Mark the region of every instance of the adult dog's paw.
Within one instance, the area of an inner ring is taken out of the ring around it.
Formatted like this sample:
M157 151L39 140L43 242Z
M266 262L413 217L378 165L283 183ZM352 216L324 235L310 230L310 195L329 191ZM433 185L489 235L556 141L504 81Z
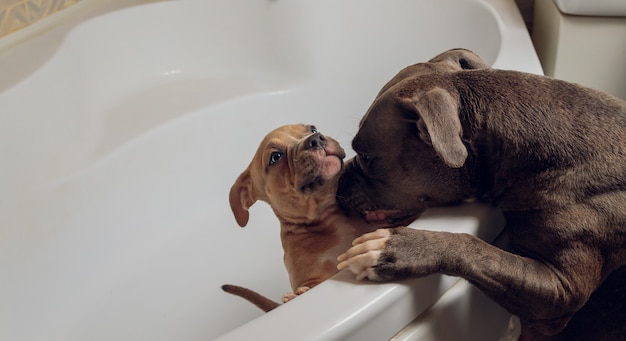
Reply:
M343 254L338 257L338 270L348 269L356 275L358 280L362 280L366 278L372 280L386 280L383 278L379 278L374 268L379 265L379 260L387 242L392 235L392 229L378 229L376 231L362 235L353 241L352 247Z
M441 262L441 236L439 232L416 230L404 227L380 229L357 238L350 249L338 257L338 270L348 269L356 275L358 280L367 279L375 281L385 281L424 276L439 271Z

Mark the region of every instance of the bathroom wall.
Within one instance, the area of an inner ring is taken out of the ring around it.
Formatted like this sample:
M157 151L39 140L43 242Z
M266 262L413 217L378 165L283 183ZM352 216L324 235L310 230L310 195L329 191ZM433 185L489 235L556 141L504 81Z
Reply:
M48 16L78 2L80 0L0 0L0 38L23 28Z

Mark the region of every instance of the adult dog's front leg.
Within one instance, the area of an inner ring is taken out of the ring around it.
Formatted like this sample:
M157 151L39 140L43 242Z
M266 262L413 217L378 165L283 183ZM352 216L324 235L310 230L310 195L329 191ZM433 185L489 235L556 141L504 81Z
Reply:
M578 283L577 277L556 266L504 251L471 235L432 231L417 230L404 227L383 229L364 235L354 241L353 247L339 257L339 269L349 269L361 279L367 278L376 281L396 280L412 277L420 277L435 273L440 273L462 277L468 280L515 315L544 334L553 334L562 330L572 316L584 303L594 288ZM584 273L585 266L592 269L594 265L581 263L575 271Z
M412 229L404 227L381 229L363 235L355 240L352 247L338 258L340 270L347 268L357 275L357 279L361 280L366 278L375 281L383 281L401 279L411 277L422 277L440 271L442 262L446 262L447 255L444 251L448 233Z

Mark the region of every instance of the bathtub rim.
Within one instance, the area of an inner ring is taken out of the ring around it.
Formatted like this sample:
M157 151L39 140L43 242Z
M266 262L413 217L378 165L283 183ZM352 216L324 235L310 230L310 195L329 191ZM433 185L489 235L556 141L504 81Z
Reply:
M358 282L350 272L344 270L323 282L302 296L288 303L289 311L278 308L217 337L215 340L225 341L249 339L253 336L264 336L280 340L360 340L372 337L371 333L381 333L372 339L390 338L438 303L452 289L465 279L440 274L394 282L380 283L366 281ZM499 209L485 203L471 202L455 206L431 208L408 227L416 229L424 229L457 233L467 233L489 242L496 241L504 226L504 217ZM309 317L308 311L322 311L327 309L333 314L319 314L305 321L291 319L292 315ZM327 302L316 299L331 294L339 293L342 300ZM363 303L360 295L367 295L369 301ZM393 331L386 336L379 328ZM377 323L385 322L381 325L371 324L375 319ZM450 224L454 220L458 224ZM482 293L481 298L487 298ZM290 320L289 324L282 323Z

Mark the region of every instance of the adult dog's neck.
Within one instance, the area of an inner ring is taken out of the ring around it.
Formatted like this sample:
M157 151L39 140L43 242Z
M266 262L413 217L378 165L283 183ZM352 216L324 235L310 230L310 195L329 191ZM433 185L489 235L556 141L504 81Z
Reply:
M586 173L607 178L607 187L614 183L608 180L626 176L626 168L610 158L616 152L626 154L626 136L618 129L606 129L607 125L626 127L624 102L606 94L592 93L578 85L514 71L490 70L475 70L449 75L459 93L459 114L464 126L463 138L469 152L481 164L472 164L472 158L468 158L468 166L480 194L500 204L513 190L517 199L532 178L532 188L540 189L542 180L554 184L554 178L561 178L562 185L577 189L582 194L591 190L583 183L567 177L566 171L577 168ZM609 104L613 110L607 111L605 106L590 107L599 103L592 95L603 99L603 105ZM546 122L558 122L558 124L546 124Z

